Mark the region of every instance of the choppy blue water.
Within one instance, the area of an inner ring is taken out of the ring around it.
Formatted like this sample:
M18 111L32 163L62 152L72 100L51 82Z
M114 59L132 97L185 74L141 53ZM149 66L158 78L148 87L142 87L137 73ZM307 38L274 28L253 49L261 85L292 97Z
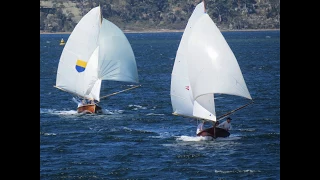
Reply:
M131 179L218 179L233 180L246 179L263 180L280 179L280 31L264 31L262 32L222 32L238 60L249 90L255 103L233 114L231 137L225 139L207 140L195 136L197 122L183 117L173 116L170 98L170 78L176 52L182 33L138 33L126 34L131 44L136 57L141 87L112 96L104 100L100 103L108 113L101 115L80 115L76 113L76 105L72 100L72 95L54 88L58 63L63 46L59 46L60 38L67 40L69 35L40 35L40 179L44 180L61 179ZM101 96L106 95L128 87L128 83L108 82L103 82ZM219 105L218 115L232 104ZM244 104L235 104L239 106Z

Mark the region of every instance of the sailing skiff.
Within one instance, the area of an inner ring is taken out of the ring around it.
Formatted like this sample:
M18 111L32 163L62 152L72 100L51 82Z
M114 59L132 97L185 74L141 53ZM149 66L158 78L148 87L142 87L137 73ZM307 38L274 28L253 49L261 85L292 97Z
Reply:
M101 8L99 6L90 10L78 23L70 35L65 45L61 55L58 67L55 87L66 92L70 93L78 98L83 99L78 101L77 113L96 113L101 112L102 108L98 104L101 99L109 96L100 97L100 93L102 81L117 81L135 83L139 83L136 61L131 45L121 29L111 22L102 17ZM91 101L91 103L81 104L82 100ZM127 89L127 90L135 88L140 86L135 86ZM116 92L111 95L117 94Z
M172 71L170 93L173 111L173 115L181 116L194 119L198 121L211 122L214 124L218 121L224 118L238 110L254 102L253 101L246 84L236 58L222 34L213 21L206 12L205 3L203 0L195 8L189 19L186 27L184 31L177 51ZM217 118L215 107L215 94L224 94L238 96L250 100L249 103L243 106L221 116ZM208 128L197 134L197 136L227 137L231 134L224 129L216 128L213 124L213 127Z

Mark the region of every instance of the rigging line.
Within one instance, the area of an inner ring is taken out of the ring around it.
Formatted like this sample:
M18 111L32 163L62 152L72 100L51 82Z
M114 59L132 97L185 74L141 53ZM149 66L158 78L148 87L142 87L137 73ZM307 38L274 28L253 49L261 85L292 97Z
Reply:
M132 89L142 86L140 85L136 85L136 86L128 88L129 89L126 89L116 92L113 93L102 97L100 97L100 100L107 97L118 94L119 93Z
M220 117L217 118L217 122L218 121L231 114L234 113L234 112L239 110L255 102L253 100L247 104L244 105L240 107L225 114L220 116Z

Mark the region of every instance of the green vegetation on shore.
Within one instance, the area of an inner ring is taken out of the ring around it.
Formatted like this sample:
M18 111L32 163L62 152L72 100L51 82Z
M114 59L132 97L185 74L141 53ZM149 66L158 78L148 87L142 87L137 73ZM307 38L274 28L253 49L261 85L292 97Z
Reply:
M168 30L179 31L185 28L188 19L194 8L202 0L40 0L40 32L71 32L81 17L94 7L100 4L103 16L114 23L126 32L170 31ZM207 12L221 30L229 30L280 29L280 0L205 0Z

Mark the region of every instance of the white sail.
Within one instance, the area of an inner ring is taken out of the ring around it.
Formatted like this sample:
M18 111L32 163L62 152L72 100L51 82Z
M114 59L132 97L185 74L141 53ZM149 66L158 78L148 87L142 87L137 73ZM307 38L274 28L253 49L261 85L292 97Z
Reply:
M188 116L193 116L193 107L194 99L192 95L192 89L190 85L188 73L187 58L188 45L189 35L192 31L193 25L199 16L203 15L204 6L198 5L195 9L192 15L188 21L187 25L182 36L176 56L172 73L171 82L171 90L170 88L171 101L173 109L173 113L176 114Z
M109 80L139 83L138 76L137 67L134 54L130 44L123 32L115 25L111 22L103 18L101 21L100 6L98 6L89 11L78 23L72 32L65 46L61 55L57 73L56 87L63 90L88 99L94 99L100 102L100 92L102 80Z
M251 98L238 63L232 51L220 31L208 15L209 14L203 14L195 24L188 42L188 50L189 54L188 65L190 82L193 89L193 95L195 98L207 94L220 93L245 97L246 98L251 99Z
M87 79L88 82L85 84L88 84L86 94L85 92L85 97L99 101L100 99L101 80L98 75L99 67L99 48L100 50L99 46L98 46L93 53L88 62L86 70L87 72L91 72L90 74L88 73L88 78L84 79L84 83Z
M95 60L91 57L98 46L98 39L100 28L100 7L96 7L89 11L79 22L75 27L67 41L65 45L62 53L60 59L57 72L56 85L57 88L76 94L83 97L92 98L87 94L87 90L92 86L91 84L96 80L97 72L93 70L87 69L88 64L90 59ZM97 57L95 58L97 61Z
M99 39L100 52L99 57L99 78L103 80L110 80L128 82L139 83L138 76L137 67L134 54L131 46L129 42L123 32L115 25L111 22L103 18Z
M215 24L205 11L204 2L202 2L197 5L190 18L182 36L176 56L173 68L171 82L171 88L170 92L173 111L173 114L192 117L212 121L216 121L216 114L215 109L214 94L217 93L227 94L240 96L251 99L251 97L244 80L238 63L232 51L219 30Z

